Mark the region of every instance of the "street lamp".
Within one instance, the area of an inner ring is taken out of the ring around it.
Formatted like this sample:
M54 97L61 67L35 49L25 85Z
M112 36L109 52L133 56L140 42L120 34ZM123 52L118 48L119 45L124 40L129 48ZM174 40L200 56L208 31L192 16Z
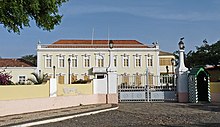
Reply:
M72 59L68 58L68 84L70 84L70 64L71 60Z
M113 45L113 41L111 39L109 43L109 48L112 49L114 44Z
M107 69L107 88L106 100L106 104L108 104L109 97L108 99L109 91L109 81L110 83L109 74L108 73L111 72L112 66L113 68L113 64L112 61L113 63L113 58L112 54L111 49L113 49L113 45L114 45L112 40L110 40L108 45L109 47L109 65Z
M174 71L175 59L173 58L171 59L172 69L172 73L174 73Z
M166 66L167 76L169 73L169 68L170 67Z
M55 78L55 66L53 66L53 78Z
M174 83L175 79L175 71L174 73L175 60L173 57L171 60L172 68L173 77L172 75L173 81L172 82L174 87L175 83L175 81Z
M184 45L184 41L183 43L184 38L180 38L180 42L178 43L179 47L179 49L184 50L185 46Z

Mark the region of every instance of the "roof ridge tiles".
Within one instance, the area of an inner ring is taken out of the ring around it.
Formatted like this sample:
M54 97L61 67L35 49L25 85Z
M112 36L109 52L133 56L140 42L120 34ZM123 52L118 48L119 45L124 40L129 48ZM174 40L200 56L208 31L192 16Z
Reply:
M62 40L59 40L53 43L54 44L108 44L108 40L77 40L79 39L73 40L69 39L65 40L61 39ZM114 44L131 44L140 45L144 45L144 44L136 40L112 40Z

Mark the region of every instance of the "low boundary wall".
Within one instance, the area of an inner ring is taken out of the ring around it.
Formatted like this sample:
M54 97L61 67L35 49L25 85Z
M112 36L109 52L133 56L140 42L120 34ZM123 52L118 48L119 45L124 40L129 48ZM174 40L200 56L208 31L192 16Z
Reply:
M74 106L78 106L81 104L85 105L92 104L99 104L106 103L106 95L104 94L95 94L93 95L87 95L69 96L63 96L47 98L26 99L22 100L16 100L0 101L0 116L4 116L9 115L26 113L30 112L34 112L48 110L54 109L65 108Z
M58 84L57 87L57 96L72 96L85 95L89 95L93 94L93 83L91 82L87 84Z
M33 112L49 110L69 107L82 105L97 104L102 104L106 103L117 104L118 102L118 95L116 89L117 84L116 80L112 80L111 82L107 82L107 78L104 79L106 80L104 83L96 82L95 81L88 84L57 84L56 79L51 78L46 84L36 85L22 85L0 86L0 116L19 114ZM103 86L107 89L103 93Z
M46 84L34 85L0 85L0 100L12 100L23 99L40 98L49 97L49 88L50 90L49 85L49 80Z
M211 102L215 103L216 102L220 102L220 82L210 82L210 88L211 98Z

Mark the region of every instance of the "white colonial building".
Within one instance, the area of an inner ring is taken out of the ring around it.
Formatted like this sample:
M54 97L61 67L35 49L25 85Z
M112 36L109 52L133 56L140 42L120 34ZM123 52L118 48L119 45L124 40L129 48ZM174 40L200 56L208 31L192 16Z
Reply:
M47 73L51 76L56 76L59 83L63 83L65 84L70 83L76 81L80 79L84 80L88 80L94 78L93 70L99 68L100 68L100 71L109 67L110 65L110 52L113 56L113 64L116 70L117 70L117 74L123 76L124 83L130 83L131 81L128 76L137 76L134 82L140 82L140 80L144 80L146 79L141 79L138 76L149 74L147 79L151 84L156 85L160 85L160 57L161 57L159 47L157 44L151 45L146 45L138 41L134 40L79 40L60 40L50 44L38 44L37 49L37 57L38 55L37 65L38 71L43 73ZM113 48L109 48L109 43L113 43ZM170 56L169 63L171 58L174 56ZM172 66L168 65L169 69Z

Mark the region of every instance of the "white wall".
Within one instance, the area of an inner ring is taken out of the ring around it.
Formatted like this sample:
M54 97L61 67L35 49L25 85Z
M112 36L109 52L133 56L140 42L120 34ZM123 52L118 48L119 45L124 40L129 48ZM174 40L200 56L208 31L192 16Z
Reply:
M18 83L19 81L19 76L25 76L26 78L26 80L31 78L35 78L34 77L31 73L37 72L36 71L37 68L35 67L6 67L8 68L4 69L6 73L9 73L12 77L11 81L14 83ZM3 69L2 67L1 69Z

